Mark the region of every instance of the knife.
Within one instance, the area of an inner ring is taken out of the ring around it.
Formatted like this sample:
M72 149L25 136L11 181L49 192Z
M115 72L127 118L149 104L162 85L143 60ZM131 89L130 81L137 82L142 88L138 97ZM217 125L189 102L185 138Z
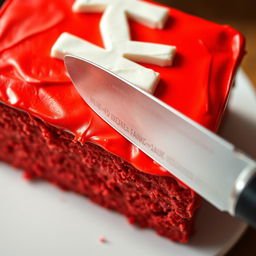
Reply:
M245 220L256 228L256 162L248 156L243 153L234 146L155 97L98 65L79 57L66 55L64 60L66 68L75 87L86 103L105 121L127 139L154 160L217 208Z

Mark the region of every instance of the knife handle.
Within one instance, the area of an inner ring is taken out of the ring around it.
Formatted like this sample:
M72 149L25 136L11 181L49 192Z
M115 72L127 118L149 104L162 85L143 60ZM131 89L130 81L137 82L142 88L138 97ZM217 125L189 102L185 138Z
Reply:
M5 0L0 0L0 7L1 7Z
M254 227L255 229L256 227L256 175L254 175L249 181L245 187L242 191L238 199L235 210L235 215L240 218L244 220Z

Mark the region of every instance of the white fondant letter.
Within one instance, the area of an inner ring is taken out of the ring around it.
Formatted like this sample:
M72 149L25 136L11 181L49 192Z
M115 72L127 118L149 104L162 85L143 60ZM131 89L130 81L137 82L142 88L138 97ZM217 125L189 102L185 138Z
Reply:
M51 56L58 58L63 59L66 54L70 54L82 57L98 64L124 78L148 92L153 93L159 80L159 74L153 71L133 62L134 61L145 63L155 64L161 66L167 66L172 64L176 49L174 46L142 42L131 41L130 36L127 15L131 18L149 27L162 29L168 17L168 9L163 7L156 6L139 0L76 0L72 9L76 12L104 12L100 25L101 32L105 48L103 49L84 40L67 33L63 33L57 40L52 48Z

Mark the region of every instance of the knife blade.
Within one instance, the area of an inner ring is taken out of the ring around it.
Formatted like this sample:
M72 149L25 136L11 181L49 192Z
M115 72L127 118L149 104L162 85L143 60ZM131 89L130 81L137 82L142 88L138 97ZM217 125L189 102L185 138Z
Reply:
M256 162L240 151L234 146L155 97L100 66L81 58L73 56L65 56L65 65L75 87L81 96L90 107L104 120L127 139L154 160L220 210L247 220L252 225L256 226Z

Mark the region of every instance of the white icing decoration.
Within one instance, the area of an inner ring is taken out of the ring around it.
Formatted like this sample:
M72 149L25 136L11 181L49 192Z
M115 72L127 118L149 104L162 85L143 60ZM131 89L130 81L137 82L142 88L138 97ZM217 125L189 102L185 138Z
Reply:
M61 34L52 48L51 56L58 58L63 59L65 55L70 54L82 57L96 63L113 72L148 92L153 93L159 80L159 74L151 69L148 69L132 61L154 64L161 66L167 66L171 65L176 49L175 47L161 44L131 41L127 19L127 15L134 20L147 26L154 28L163 28L164 24L168 17L168 9L163 7L156 6L139 0L76 0L73 6L73 11L78 12L104 12L100 23L100 27L105 49L99 47L82 39L68 33Z

